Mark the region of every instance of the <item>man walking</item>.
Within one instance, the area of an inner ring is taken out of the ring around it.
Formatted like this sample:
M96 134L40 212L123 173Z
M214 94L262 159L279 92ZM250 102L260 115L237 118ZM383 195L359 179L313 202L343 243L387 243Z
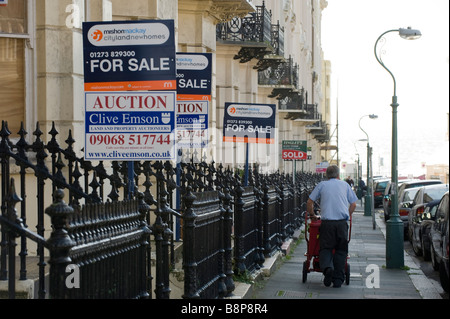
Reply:
M326 175L327 180L319 183L310 195L307 204L307 211L310 217L315 220L319 217L314 214L314 201L320 199L321 219L320 233L319 238L320 244L319 259L320 267L325 276L324 283L328 288L333 281L333 287L339 288L345 280L345 267L348 250L348 226L347 222L354 211L356 207L357 197L347 182L339 180L339 168L334 165L327 167Z

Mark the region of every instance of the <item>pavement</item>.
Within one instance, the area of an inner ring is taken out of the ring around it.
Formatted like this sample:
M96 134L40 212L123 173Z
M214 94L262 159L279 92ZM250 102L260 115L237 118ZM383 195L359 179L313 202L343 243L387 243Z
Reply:
M364 209L359 201L353 216L352 228L349 249L350 280L349 285L343 284L340 288L326 287L323 282L324 277L321 272L312 271L308 273L306 282L302 283L302 273L303 263L306 259L307 244L304 238L304 225L300 228L289 242L284 245L284 253L280 252L273 257L267 259L262 269L255 274L253 284L236 282L236 288L232 299L354 299L442 299L441 292L435 283L431 282L406 251L404 256L405 266L401 269L387 269L385 256L386 248L386 225L382 214L378 211L373 216L364 216ZM374 221L376 225L374 230Z

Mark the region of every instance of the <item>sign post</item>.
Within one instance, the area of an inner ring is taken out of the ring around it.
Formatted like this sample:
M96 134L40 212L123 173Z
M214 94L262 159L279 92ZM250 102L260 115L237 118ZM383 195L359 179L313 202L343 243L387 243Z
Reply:
M203 148L208 145L209 111L211 102L212 86L212 53L177 53L176 58L177 97L176 116L176 150L177 162L176 179L177 185L180 185L180 178L181 170L180 159L183 149ZM177 187L176 194L176 207L179 211L181 198L180 190ZM176 241L180 240L180 222L177 216L176 225Z
M286 140L282 142L282 160L293 160L293 183L295 183L296 167L297 160L304 161L307 159L307 141L301 140Z

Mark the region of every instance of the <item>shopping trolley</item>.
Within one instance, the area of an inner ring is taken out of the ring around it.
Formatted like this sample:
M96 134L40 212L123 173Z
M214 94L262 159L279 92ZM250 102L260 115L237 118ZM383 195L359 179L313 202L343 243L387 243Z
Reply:
M308 273L313 272L322 272L319 261L320 239L319 241L321 221L319 216L319 220L313 220L309 218L309 215L306 211L305 216L305 239L307 243L307 250L305 254L306 258L303 264L303 276L302 280L304 284L307 279ZM349 256L347 255L345 267L345 283L349 286L350 278L350 266L348 263ZM348 242L350 242L351 236L352 218L350 215L350 220L349 235Z

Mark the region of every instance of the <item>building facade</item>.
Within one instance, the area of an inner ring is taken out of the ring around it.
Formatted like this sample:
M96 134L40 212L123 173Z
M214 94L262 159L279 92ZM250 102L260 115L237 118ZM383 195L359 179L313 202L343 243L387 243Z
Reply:
M281 160L281 145L283 140L307 140L310 158L296 167L305 171L315 171L316 164L330 159L329 143L331 122L329 97L330 89L328 78L331 71L330 63L323 60L321 44L321 15L327 4L326 0L158 0L8 0L0 8L0 119L7 121L13 138L17 138L22 121L27 132L33 132L38 121L43 132L49 132L53 121L63 137L70 129L81 153L84 136L84 90L82 21L111 21L157 19L171 19L175 21L177 52L213 53L212 103L209 112L210 141L208 149L201 150L206 158L234 167L242 167L245 162L245 145L225 143L221 139L225 103L265 103L276 104L276 143L272 145L249 144L249 161L268 171L282 169L291 173L294 163ZM248 26L253 28L249 37Z

